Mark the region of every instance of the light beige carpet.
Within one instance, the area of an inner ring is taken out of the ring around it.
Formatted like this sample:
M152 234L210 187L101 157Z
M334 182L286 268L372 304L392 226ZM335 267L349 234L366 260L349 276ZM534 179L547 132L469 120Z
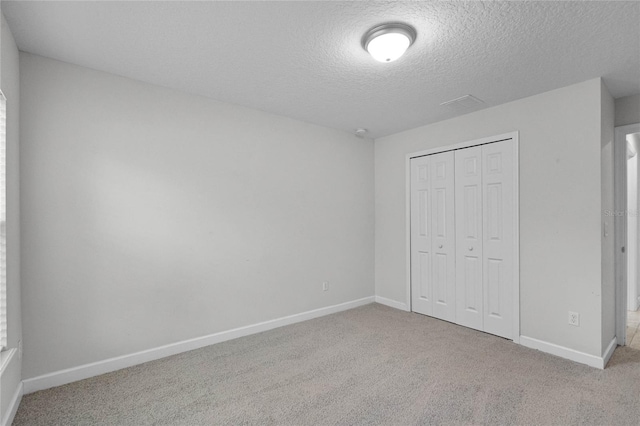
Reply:
M590 424L605 425L640 424L640 352L629 348L618 348L606 370L602 371L526 348L500 338L423 316L373 304L352 310L212 346L25 396L15 418L14 425L218 425L280 424L284 425L423 424L556 424L569 425Z

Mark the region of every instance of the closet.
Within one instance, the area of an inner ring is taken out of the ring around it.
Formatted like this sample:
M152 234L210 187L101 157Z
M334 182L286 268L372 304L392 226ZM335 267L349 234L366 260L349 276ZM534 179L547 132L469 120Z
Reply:
M516 264L517 248L516 222L517 217L516 158L515 141L510 139L410 158L410 235L411 303L413 311L507 338L514 338L514 315L518 314L514 306L517 290Z

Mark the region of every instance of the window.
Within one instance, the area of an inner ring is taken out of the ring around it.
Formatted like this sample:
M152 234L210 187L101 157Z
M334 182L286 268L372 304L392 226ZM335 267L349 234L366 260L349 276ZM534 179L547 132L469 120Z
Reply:
M0 350L7 349L7 291L6 287L7 283L6 274L6 182L6 99L0 91Z

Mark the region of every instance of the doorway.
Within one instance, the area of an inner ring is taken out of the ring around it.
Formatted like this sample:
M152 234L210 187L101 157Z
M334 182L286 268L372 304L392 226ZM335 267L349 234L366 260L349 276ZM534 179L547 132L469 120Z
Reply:
M615 128L614 152L615 158L615 210L616 248L616 326L617 344L626 345L640 350L640 123Z

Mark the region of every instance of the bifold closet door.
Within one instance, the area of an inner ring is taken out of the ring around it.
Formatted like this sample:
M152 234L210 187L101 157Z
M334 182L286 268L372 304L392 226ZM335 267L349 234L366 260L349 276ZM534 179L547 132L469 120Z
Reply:
M513 141L509 140L458 150L455 155L456 235L456 320L458 324L508 338L512 338L513 312L513 272L515 244L514 231L515 199L513 156Z
M454 152L442 153L411 159L411 274L412 310L449 321L455 321L455 258L454 173Z
M483 232L482 161L482 146L478 146L455 151L455 184L456 252L456 323L479 330L483 330L483 240L482 236Z
M483 271L484 331L507 338L513 338L514 271L515 253L515 209L514 162L514 148L512 140L482 145L483 229Z
M410 183L410 213L411 285L411 297L412 311L431 316L433 311L432 294L431 265L432 261L431 212L431 165L429 156L411 158Z

